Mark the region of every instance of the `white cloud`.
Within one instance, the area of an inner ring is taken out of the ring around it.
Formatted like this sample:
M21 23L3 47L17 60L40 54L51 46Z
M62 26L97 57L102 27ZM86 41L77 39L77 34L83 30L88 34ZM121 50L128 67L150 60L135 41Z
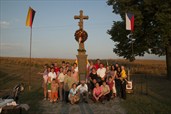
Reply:
M0 28L4 29L9 28L10 24L9 22L5 21L0 21Z

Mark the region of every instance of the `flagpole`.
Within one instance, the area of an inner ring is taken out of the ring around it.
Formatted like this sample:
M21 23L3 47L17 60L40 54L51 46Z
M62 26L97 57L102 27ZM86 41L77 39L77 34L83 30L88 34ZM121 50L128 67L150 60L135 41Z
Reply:
M131 41L131 47L132 53L132 57L134 57L134 53L133 44L133 31L131 31L131 36L132 34Z
M30 28L30 53L29 57L30 61L30 65L29 78L29 92L31 89L31 65L32 67L31 63L32 61L31 60L31 56L32 44L32 25Z

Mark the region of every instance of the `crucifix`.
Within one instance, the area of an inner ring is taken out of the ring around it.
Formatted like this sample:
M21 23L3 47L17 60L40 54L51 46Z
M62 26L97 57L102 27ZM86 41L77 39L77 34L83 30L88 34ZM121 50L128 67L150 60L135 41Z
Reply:
M84 47L84 42L87 40L88 36L87 32L84 30L83 29L83 21L84 19L88 19L89 18L88 16L84 16L83 13L82 9L81 11L80 9L80 15L76 15L75 14L74 19L79 19L80 21L78 23L79 28L80 29L76 30L75 35L75 40L79 43L78 56L77 54L78 65L79 81L84 81L86 80L87 70L87 58L86 51Z
M78 21L78 25L82 31L83 29L83 19L88 19L89 17L88 16L84 16L83 14L83 10L80 10L80 15L76 15L75 14L74 19L80 19L79 23Z

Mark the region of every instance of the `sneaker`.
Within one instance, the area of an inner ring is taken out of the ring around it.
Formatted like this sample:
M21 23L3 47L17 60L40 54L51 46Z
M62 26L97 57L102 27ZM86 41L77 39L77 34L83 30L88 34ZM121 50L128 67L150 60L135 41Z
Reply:
M42 99L45 100L46 100L46 98Z

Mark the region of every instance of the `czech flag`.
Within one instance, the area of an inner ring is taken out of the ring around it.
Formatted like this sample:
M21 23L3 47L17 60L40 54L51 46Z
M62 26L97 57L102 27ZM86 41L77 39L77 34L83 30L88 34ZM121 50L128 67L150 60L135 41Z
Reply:
M29 8L26 21L26 26L28 26L32 27L33 22L36 11L34 10L30 7Z
M126 30L130 30L133 31L134 29L134 14L128 13L125 14L126 18Z

